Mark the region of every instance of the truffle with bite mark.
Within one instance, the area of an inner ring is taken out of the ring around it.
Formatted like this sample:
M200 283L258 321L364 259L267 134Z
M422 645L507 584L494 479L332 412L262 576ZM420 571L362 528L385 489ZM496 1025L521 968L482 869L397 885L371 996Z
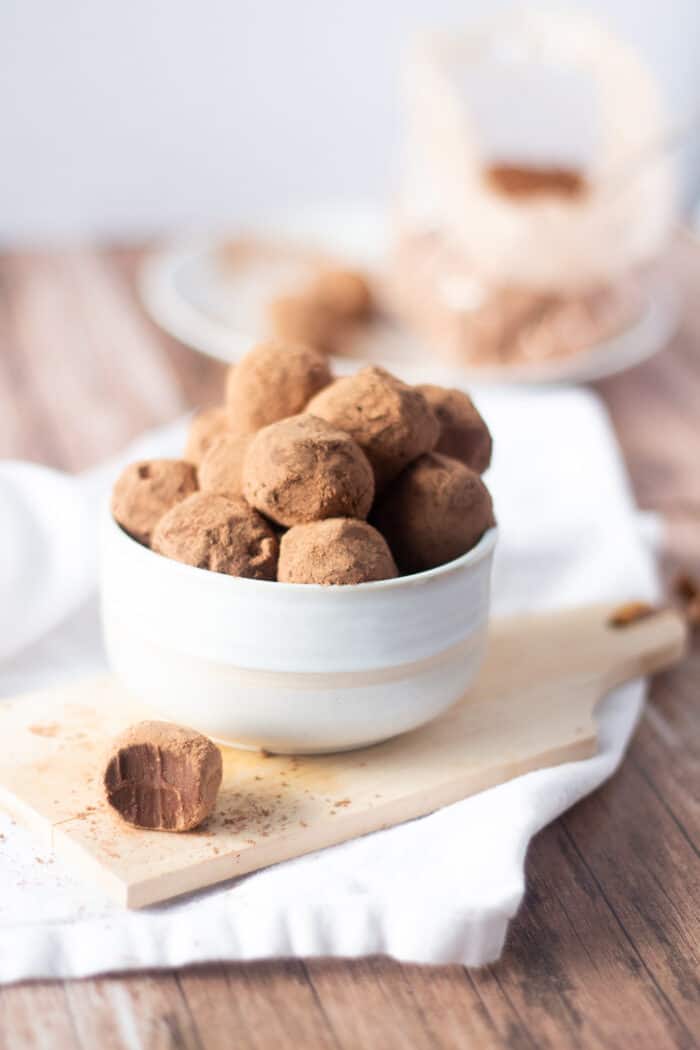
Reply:
M338 379L315 396L307 406L307 412L322 418L351 435L364 451L374 470L377 492L397 476L406 465L419 456L433 449L439 437L439 424L426 399L420 391L402 382L381 368L369 365L352 376Z
M417 387L423 394L433 410L440 425L440 434L435 451L459 460L467 466L481 474L487 469L491 462L492 440L489 429L468 394L460 390L428 384L424 384Z
M252 439L244 462L243 487L245 497L252 506L280 525L289 526L325 518L342 517L366 518L372 504L374 493L374 478L369 462L355 441L346 433L323 420L307 414L302 414L272 424L259 431Z
M328 268L320 271L310 287L310 296L313 302L327 310L338 322L356 322L368 320L373 311L373 298L370 285L366 277L357 270Z
M248 352L236 366L230 370L227 377L226 400L239 432L253 433L269 424L301 412L310 398L328 384L332 377L326 357L319 350L299 344L285 344L281 342L267 342L258 345Z
M242 498L242 470L245 457L252 435L227 433L217 438L211 445L201 461L198 472L199 484L202 491L214 492L234 498Z
M187 439L184 456L186 460L198 466L211 445L218 437L228 432L231 428L231 418L225 406L215 406L200 411L192 419Z
M402 573L412 573L427 570L450 561L469 551L495 522L490 495L479 474L458 461L438 453L429 453L415 460L382 495L374 511L373 522L385 536Z
M220 751L208 738L191 729L160 721L145 721L129 727L113 743L104 774L103 783L108 804L129 824L145 829L182 832L195 828L213 812L222 778L222 760Z
M393 578L398 575L394 559L383 536L365 521L345 518L332 518L294 526L284 534L281 541L278 569L278 581L290 583L332 585L348 585Z
M324 353L332 352L337 334L337 320L324 304L305 294L279 296L270 301L266 309L266 328L271 337L283 343L302 344L316 349Z
M276 576L278 549L277 536L267 522L242 499L232 499L212 492L198 492L178 504L160 520L152 538L152 549L158 553L186 564L233 576L267 580L274 580Z
M141 461L128 465L119 476L113 488L111 504L112 514L120 526L131 536L144 545L149 546L157 523L167 511L196 491L198 486L195 468L191 463L179 460L159 459Z

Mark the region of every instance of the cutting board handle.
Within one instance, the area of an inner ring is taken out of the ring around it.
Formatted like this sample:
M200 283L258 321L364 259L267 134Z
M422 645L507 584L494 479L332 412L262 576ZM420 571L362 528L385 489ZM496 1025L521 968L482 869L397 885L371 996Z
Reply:
M664 609L623 626L615 626L610 623L610 614L605 618L598 640L600 660L600 673L607 688L611 688L636 677L644 676L670 667L681 659L687 649L688 631L685 619L674 609Z
M683 616L671 609L660 610L623 626L613 626L611 619L619 604L599 604L521 618L516 622L496 621L492 630L492 640L496 642L502 659L512 664L512 686L521 691L525 680L521 671L526 667L530 682L545 689L555 686L565 691L581 687L598 699L617 685L672 666L682 657L686 649L688 629ZM535 624L539 625L537 649L523 646Z

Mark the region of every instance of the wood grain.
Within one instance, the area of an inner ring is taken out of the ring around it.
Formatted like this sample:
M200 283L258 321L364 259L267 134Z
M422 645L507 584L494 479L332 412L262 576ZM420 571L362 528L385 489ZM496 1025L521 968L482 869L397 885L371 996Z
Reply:
M172 973L110 977L78 982L27 984L0 989L0 1048L80 1048L299 1048L501 1048L643 1050L696 1047L700 1018L698 879L700 827L700 651L697 646L683 667L656 678L645 718L618 776L536 837L527 860L528 894L511 928L507 949L499 965L469 973L458 967L418 968L379 959L215 965ZM98 460L149 424L164 418L170 406L213 402L219 387L222 368L177 345L145 321L134 291L134 273L141 254L135 250L38 253L0 256L0 454L32 458L76 469ZM624 450L640 506L663 510L669 521L663 571L669 583L680 567L700 575L700 464L697 410L700 386L700 248L688 242L679 256L679 276L689 288L684 327L668 350L647 364L596 386L608 406ZM52 341L42 318L36 319L38 288L49 301L65 297L65 315L57 318L60 345L37 351ZM118 363L91 348L115 311L123 311ZM110 420L101 422L99 446L87 438L93 431L86 419L96 390L109 393ZM164 393L151 405L137 376L163 376ZM49 373L61 392L61 404L54 404ZM62 366L75 368L73 377L58 375ZM118 382L111 386L111 367L118 368Z

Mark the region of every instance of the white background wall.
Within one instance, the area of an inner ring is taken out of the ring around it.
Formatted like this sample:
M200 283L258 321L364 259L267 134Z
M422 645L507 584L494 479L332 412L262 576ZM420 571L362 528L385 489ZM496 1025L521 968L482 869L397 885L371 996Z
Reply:
M4 241L90 235L128 236L176 228L198 228L320 199L382 197L390 194L397 141L396 72L402 47L413 30L430 24L457 25L489 5L488 0L0 0L0 239ZM659 74L676 116L700 104L700 3L696 0L590 0L584 6L605 12L615 27L644 49ZM685 161L689 181L694 182L696 165L690 150Z

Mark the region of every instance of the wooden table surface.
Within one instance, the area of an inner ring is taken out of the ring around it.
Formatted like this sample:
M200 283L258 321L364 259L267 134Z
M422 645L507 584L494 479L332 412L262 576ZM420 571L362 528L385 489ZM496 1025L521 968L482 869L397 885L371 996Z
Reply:
M258 1048L501 1048L663 1048L700 1046L700 652L697 647L682 668L654 680L649 706L620 773L539 835L527 856L527 899L512 926L505 954L499 964L474 972L457 966L425 968L374 958L352 961L294 961L206 966L168 972L60 982L37 982L0 988L0 1048L49 1047L53 1050L172 1047L205 1050ZM145 317L134 290L139 251L83 249L0 256L0 456L26 457L75 471L101 459L148 425L168 420L186 407L216 400L223 369L166 338ZM597 386L612 414L641 506L664 512L670 525L663 563L669 580L679 567L700 573L700 251L687 244L679 253L679 275L690 291L684 326L670 348L649 363Z

